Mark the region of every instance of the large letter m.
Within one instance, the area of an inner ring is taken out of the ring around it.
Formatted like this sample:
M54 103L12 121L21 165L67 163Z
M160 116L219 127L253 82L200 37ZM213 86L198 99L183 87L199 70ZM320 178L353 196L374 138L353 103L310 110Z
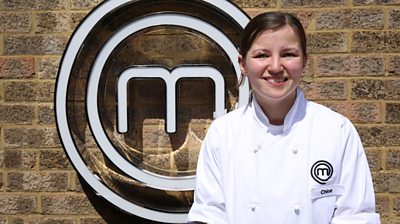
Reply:
M215 89L215 106L214 119L225 114L225 83L222 74L215 68L207 66L188 66L175 68L171 71L163 67L153 67L155 66L147 67L143 66L141 67L134 67L124 70L119 77L118 82L118 90L117 94L118 108L118 118L117 116L118 124L118 132L125 133L128 131L128 109L127 105L128 95L128 83L131 79L144 78L155 78L162 79L166 85L166 133L176 133L176 84L179 79L186 78L209 78L214 81Z

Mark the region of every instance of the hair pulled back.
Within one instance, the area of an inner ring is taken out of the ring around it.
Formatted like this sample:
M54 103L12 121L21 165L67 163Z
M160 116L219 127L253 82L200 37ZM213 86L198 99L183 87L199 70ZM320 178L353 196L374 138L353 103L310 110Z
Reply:
M307 56L306 49L306 35L303 27L301 23L297 18L297 17L289 13L281 12L267 12L258 15L251 20L247 25L243 31L241 35L241 39L239 49L239 53L245 58L254 41L259 34L267 30L277 30L287 25L289 25L297 34L299 38L302 51L303 55Z

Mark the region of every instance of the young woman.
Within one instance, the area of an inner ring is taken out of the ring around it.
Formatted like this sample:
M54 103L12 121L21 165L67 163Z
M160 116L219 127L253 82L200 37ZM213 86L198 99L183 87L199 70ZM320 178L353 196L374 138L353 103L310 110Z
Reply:
M214 121L210 127L203 143L198 162L194 203L189 213L189 222L244 224L254 223L289 224L315 224L380 223L379 216L375 211L374 192L370 173L365 153L355 128L348 119L319 104L307 101L299 87L302 73L307 61L305 32L297 18L290 14L277 12L268 12L257 16L251 20L244 30L241 40L239 62L242 74L249 80L252 90L252 98L247 106L238 109Z

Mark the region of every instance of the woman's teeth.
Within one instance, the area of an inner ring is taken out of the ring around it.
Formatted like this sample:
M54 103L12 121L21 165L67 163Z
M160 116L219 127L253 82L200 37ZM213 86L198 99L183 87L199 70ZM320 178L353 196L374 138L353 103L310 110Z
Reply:
M270 78L267 80L277 83L282 83L288 81L288 78L283 77L281 78Z

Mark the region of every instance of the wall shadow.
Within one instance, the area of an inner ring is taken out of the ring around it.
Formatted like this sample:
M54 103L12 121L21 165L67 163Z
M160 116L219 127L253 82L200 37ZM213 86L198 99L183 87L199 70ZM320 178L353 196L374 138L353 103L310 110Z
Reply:
M109 202L104 198L97 194L83 178L78 174L78 178L82 187L82 188L90 202L98 213L107 223L112 224L123 224L127 223L132 224L165 224L167 223L158 222L144 219L140 217L129 214L116 207Z

